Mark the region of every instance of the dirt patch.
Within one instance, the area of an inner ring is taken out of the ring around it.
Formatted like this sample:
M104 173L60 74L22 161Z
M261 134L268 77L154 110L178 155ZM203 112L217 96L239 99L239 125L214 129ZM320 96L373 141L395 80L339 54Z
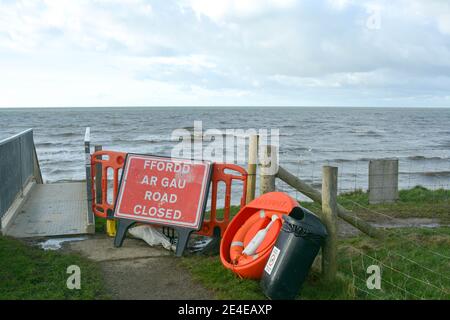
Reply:
M98 262L103 272L106 288L112 299L154 300L163 299L214 299L213 293L192 280L189 273L179 265L180 260L168 251L162 248L151 248L144 241L135 239L126 239L122 248L114 248L113 239L98 235L83 241L72 242L64 244L64 250L78 253L90 259Z
M143 258L158 257L171 256L170 252L164 249L157 247L151 247L142 240L127 238L123 243L122 247L118 248L114 247L113 242L113 238L110 238L104 235L95 235L83 241L71 242L63 245L68 249L79 253L92 260L100 262L105 261L125 260Z
M214 297L211 292L200 285L192 281L188 272L183 268L178 266L178 258L172 257L161 257L157 258L148 258L131 260L109 261L100 262L105 277L107 289L111 295L113 299L153 299L157 300L162 299L213 299Z

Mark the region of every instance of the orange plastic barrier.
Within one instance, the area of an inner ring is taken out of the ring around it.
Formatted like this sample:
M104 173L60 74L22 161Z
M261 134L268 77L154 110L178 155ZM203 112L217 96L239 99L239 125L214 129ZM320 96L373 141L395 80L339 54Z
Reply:
M125 161L126 153L120 152L102 150L94 152L91 156L91 158L92 200L93 198L92 205L94 214L99 217L105 218L112 217L115 202L118 191L119 181L119 172L123 167ZM96 178L97 164L101 164L102 175L101 186L101 202L96 199ZM111 195L108 194L108 169L113 169L113 175L112 179L113 184L113 191ZM108 196L111 200L109 203Z
M230 221L231 197L231 190L233 181L237 180L242 181L243 187L242 195L240 201L241 207L245 206L247 183L247 171L238 165L230 164L213 163L213 171L211 179L211 207L209 219L204 219L201 229L196 233L207 236L222 236L227 228ZM99 217L112 219L113 210L118 190L120 177L119 173L124 165L126 153L112 151L103 150L92 153L91 158L92 200L92 208L95 215ZM217 218L217 201L218 183L225 183L225 200L222 219ZM102 172L101 193L101 202L96 197L96 173L98 164L100 164ZM108 194L108 178L113 181L112 194ZM107 177L108 169L113 169L113 177ZM109 203L108 198L111 200Z
M247 171L238 165L230 164L224 164L214 163L213 168L213 172L211 180L211 203L210 218L204 220L201 230L196 233L207 236L214 236L212 235L222 236L227 228L230 221L231 197L231 191L233 180L239 180L243 182L243 190L240 202L241 207L245 206L247 185ZM226 187L225 192L225 202L223 212L223 219L218 219L217 214L217 200L218 186L219 182L224 182ZM227 170L235 171L235 174L225 172Z

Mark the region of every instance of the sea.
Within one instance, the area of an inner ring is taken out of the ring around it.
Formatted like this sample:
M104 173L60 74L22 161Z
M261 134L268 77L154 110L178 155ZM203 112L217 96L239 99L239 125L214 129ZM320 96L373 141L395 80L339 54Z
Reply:
M419 185L432 189L450 188L450 108L349 108L327 107L247 107L122 107L118 108L48 108L0 109L0 140L32 127L38 158L45 183L85 180L84 141L86 127L90 127L92 145L101 145L104 150L170 156L174 147L181 143L174 133L182 131L195 133L194 126L201 121L202 132L223 132L226 150L242 150L242 146L235 147L249 129L268 133L270 141L279 143L279 157L280 165L315 187L320 188L322 165L333 165L338 167L338 177L339 193L357 190L368 190L368 164L371 159L399 159L399 189L407 189ZM298 196L296 192L282 182L277 180L277 188ZM205 134L204 147L219 140L206 139ZM245 160L228 160L245 167ZM240 191L233 191L233 198L239 198ZM228 137L233 129L234 138Z

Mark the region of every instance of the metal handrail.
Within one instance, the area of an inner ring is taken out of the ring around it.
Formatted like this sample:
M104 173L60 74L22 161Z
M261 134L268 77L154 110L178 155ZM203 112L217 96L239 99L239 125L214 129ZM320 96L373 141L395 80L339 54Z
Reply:
M0 163L0 179L2 183L0 186L0 217L4 216L18 196L22 195L26 186L34 179L36 183L43 183L42 176L36 152L32 128L30 128L0 141L0 148L1 152Z
M13 140L14 140L19 137L26 134L27 133L34 130L31 128L30 128L21 132L9 137L2 140L0 140L0 145L3 145Z

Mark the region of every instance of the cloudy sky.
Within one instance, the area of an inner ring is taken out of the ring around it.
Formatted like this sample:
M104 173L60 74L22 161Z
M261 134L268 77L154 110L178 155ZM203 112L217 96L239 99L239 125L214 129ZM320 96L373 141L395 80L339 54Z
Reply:
M0 107L109 106L150 106L181 105L218 106L235 105L342 106L450 106L450 0L386 0L376 1L354 0L221 0L153 0L92 0L0 0Z

